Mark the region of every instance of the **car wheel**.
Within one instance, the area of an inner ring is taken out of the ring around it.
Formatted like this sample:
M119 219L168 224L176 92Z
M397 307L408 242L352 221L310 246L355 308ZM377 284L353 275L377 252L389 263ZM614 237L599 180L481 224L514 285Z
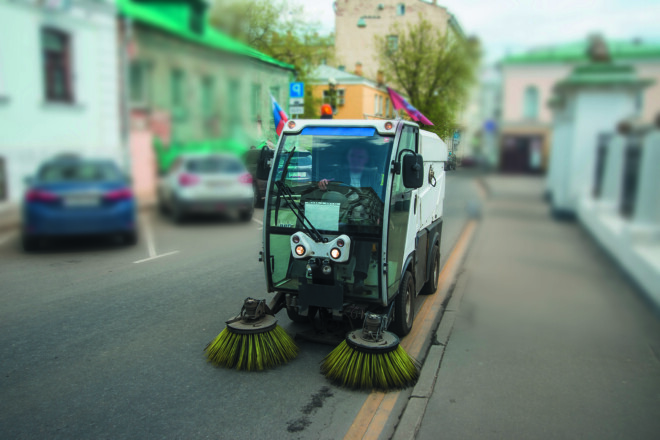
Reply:
M134 245L138 242L137 232L133 231L132 232L128 232L123 234L123 240L126 245Z
M439 247L437 244L433 246L433 248L431 255L431 259L432 259L430 268L431 272L430 278L425 284L422 289L421 293L427 295L434 294L437 290L440 271L440 256Z
M264 206L264 201L262 197L262 195L260 191L259 187L260 186L256 183L253 184L254 194L254 207L259 208L263 208Z
M39 243L38 238L25 235L23 235L22 238L22 244L23 250L27 252L31 252L37 250Z
M394 320L392 324L392 331L400 337L404 337L411 331L414 318L414 308L415 286L414 280L412 274L407 270L404 275L399 288L399 292L395 298L394 311Z
M241 211L239 214L239 220L242 222L248 222L252 220L254 210L252 209L248 210L250 211Z
M184 213L182 208L178 202L174 201L173 201L171 205L169 210L170 212L170 216L173 222L179 224L183 222L185 217L185 213Z
M161 196L159 194L157 201L158 209L161 214L167 214L168 209Z

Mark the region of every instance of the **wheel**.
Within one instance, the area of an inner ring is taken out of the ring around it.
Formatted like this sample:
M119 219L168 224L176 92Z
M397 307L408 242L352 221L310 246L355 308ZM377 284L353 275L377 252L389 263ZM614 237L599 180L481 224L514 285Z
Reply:
M123 234L123 240L126 245L134 245L136 244L138 240L136 231L131 231L133 232L127 232Z
M394 311L394 320L392 324L392 331L400 337L406 336L412 328L414 317L414 308L415 286L414 280L411 272L406 271L400 285L399 292L395 298Z
M176 201L172 201L172 203L169 209L170 216L173 222L179 224L183 222L185 215L182 208L178 202Z
M255 182L253 185L254 193L254 206L257 208L263 208L265 203L265 201L260 191L258 183Z
M305 323L309 322L309 316L304 316L299 314L294 307L288 307L287 305L286 310L287 314L290 320L294 322L295 323Z
M31 252L37 250L38 246L39 243L37 238L35 237L31 237L24 234L22 237L22 246L24 251L27 252Z
M430 268L431 272L431 275L429 279L422 288L421 293L427 295L434 294L437 290L440 271L440 256L439 247L436 243L433 247L431 255L431 264Z
M166 205L160 195L159 194L157 201L158 209L161 214L167 214L167 212L168 210Z
M251 221L253 214L254 210L252 209L248 210L250 211L241 211L239 214L239 221L243 222L247 222Z

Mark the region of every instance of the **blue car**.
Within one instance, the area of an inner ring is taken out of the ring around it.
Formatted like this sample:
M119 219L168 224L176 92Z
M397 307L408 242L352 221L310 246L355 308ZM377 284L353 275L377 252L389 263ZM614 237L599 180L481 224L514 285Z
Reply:
M34 250L39 244L42 238L104 234L121 235L126 243L131 245L137 243L136 202L128 181L113 161L83 159L75 157L51 159L40 166L35 177L28 180L28 187L24 197L23 208L22 243L26 251Z

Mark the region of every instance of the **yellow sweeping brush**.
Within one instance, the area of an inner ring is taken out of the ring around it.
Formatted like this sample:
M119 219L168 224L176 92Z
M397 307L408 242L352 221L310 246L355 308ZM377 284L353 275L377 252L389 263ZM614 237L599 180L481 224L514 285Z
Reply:
M277 321L268 308L264 300L258 300L248 297L244 302L241 312L236 318L228 321L225 329L211 342L204 348L208 361L215 365L240 370L259 371L277 366L286 363L296 357L298 353L298 348L290 336L278 325Z
M393 333L386 331L388 320L386 316L369 313L365 316L363 328L349 332L344 341L323 359L320 372L339 385L355 389L373 389L384 390L405 388L414 384L418 380L420 367L419 363L406 353L399 343L399 338Z

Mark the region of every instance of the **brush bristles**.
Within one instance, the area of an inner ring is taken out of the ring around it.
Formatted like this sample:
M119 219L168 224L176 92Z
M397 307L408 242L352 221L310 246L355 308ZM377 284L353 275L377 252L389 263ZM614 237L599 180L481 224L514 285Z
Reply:
M375 389L384 390L405 388L414 384L419 376L419 364L400 346L391 351L383 353L366 353L350 347L345 340L325 357L321 366L321 373L339 385L355 389Z
M228 368L234 368L238 370L259 371L277 366L286 363L296 357L298 353L298 348L292 339L280 325L266 332L250 334L240 334L233 332L226 328L205 348L208 361L217 366L222 366Z

